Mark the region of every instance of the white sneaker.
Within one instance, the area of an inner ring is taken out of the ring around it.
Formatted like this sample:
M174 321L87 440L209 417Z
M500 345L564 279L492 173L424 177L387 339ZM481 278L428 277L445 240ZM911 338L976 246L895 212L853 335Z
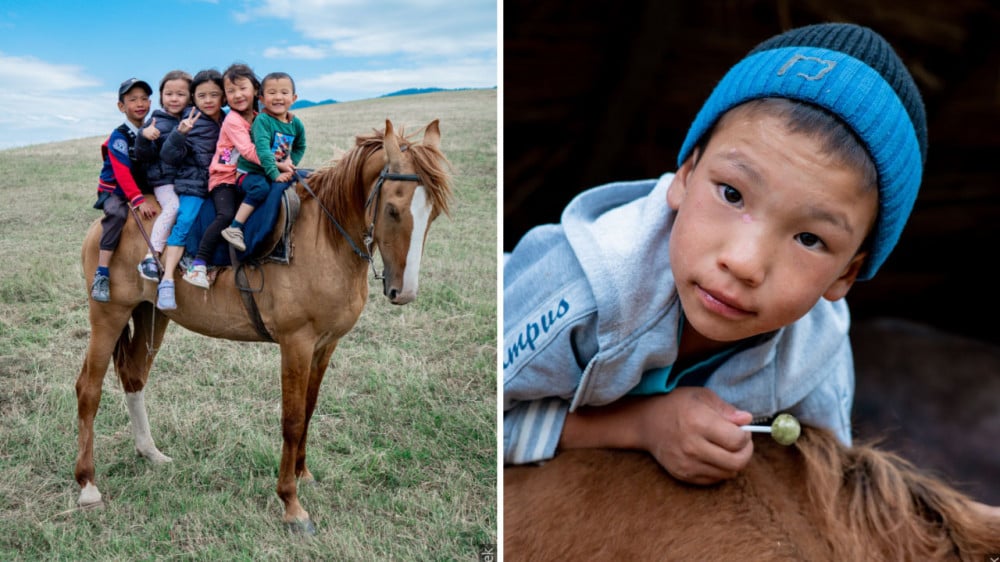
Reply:
M207 289L211 286L207 275L207 268L203 265L196 265L193 266L185 272L182 278L187 282L198 287Z
M221 231L221 236L235 248L240 251L246 251L246 246L244 240L244 234L241 228L230 226Z

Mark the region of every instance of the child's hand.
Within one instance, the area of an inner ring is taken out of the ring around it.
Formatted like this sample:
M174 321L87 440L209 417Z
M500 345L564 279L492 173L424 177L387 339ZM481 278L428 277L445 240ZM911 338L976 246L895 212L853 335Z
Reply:
M748 464L753 451L751 435L738 427L752 422L751 413L737 410L709 389L701 387L680 387L669 393L651 398L642 402L640 439L644 446L668 472L680 480L695 484L706 485L733 477Z
M193 127L195 122L197 121L201 114L199 110L193 109L187 118L180 121L178 125L177 130L182 134L187 134Z
M154 141L160 137L161 133L156 127L155 124L156 118L154 117L151 121L149 126L141 130L143 137L150 141Z
M294 172L296 168L294 164L290 158L287 158L281 161L276 162L276 167L282 172Z
M156 208L150 203L145 201L137 207L137 210L142 217L148 219L155 217L157 213Z
M278 183L283 183L290 182L293 178L293 171L288 171L280 174L274 181Z

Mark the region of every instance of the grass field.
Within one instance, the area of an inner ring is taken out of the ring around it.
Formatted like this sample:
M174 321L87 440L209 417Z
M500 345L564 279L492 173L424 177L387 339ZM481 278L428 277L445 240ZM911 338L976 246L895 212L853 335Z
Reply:
M319 529L309 538L290 535L281 523L282 504L274 492L281 446L278 346L210 339L171 324L145 391L154 439L175 462L155 467L135 454L121 387L109 368L96 424L96 475L106 506L79 511L73 470L77 448L75 382L88 340L87 285L80 268L80 247L85 231L101 214L93 208L103 138L92 138L0 151L0 445L0 560L478 560L479 544L496 544L496 201L496 90L472 90L350 102L300 110L310 144L302 166L319 167L353 144L353 136L384 126L386 117L413 134L433 118L441 118L442 148L453 164L455 192L451 217L440 217L431 228L421 273L419 298L405 307L392 307L381 294L381 283L371 283L371 298L355 329L341 341L327 374L309 434L309 466L318 484L300 488L300 498Z

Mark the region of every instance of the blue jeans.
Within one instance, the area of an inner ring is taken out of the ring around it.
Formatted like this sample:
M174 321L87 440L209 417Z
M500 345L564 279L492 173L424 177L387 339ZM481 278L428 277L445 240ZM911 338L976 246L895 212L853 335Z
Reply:
M205 200L201 197L189 195L179 195L179 208L175 224L167 241L167 246L185 246L186 239L189 232L200 211L202 205Z

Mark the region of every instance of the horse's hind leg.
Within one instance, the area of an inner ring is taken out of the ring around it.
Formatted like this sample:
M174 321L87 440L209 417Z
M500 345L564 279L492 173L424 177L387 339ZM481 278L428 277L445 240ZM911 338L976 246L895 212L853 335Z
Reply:
M134 332L130 341L115 354L115 367L125 393L126 403L137 453L155 464L171 462L171 458L159 451L151 435L147 412L144 400L144 390L152 363L158 350L169 321L165 315L156 312L152 304L143 301L132 313Z
M78 454L74 470L75 478L81 489L78 503L82 508L102 504L101 495L95 484L94 449L94 421L100 402L102 390L102 382L112 354L122 339L127 339L129 308L110 304L102 305L91 302L90 317L91 332L86 355L75 385L78 403Z

